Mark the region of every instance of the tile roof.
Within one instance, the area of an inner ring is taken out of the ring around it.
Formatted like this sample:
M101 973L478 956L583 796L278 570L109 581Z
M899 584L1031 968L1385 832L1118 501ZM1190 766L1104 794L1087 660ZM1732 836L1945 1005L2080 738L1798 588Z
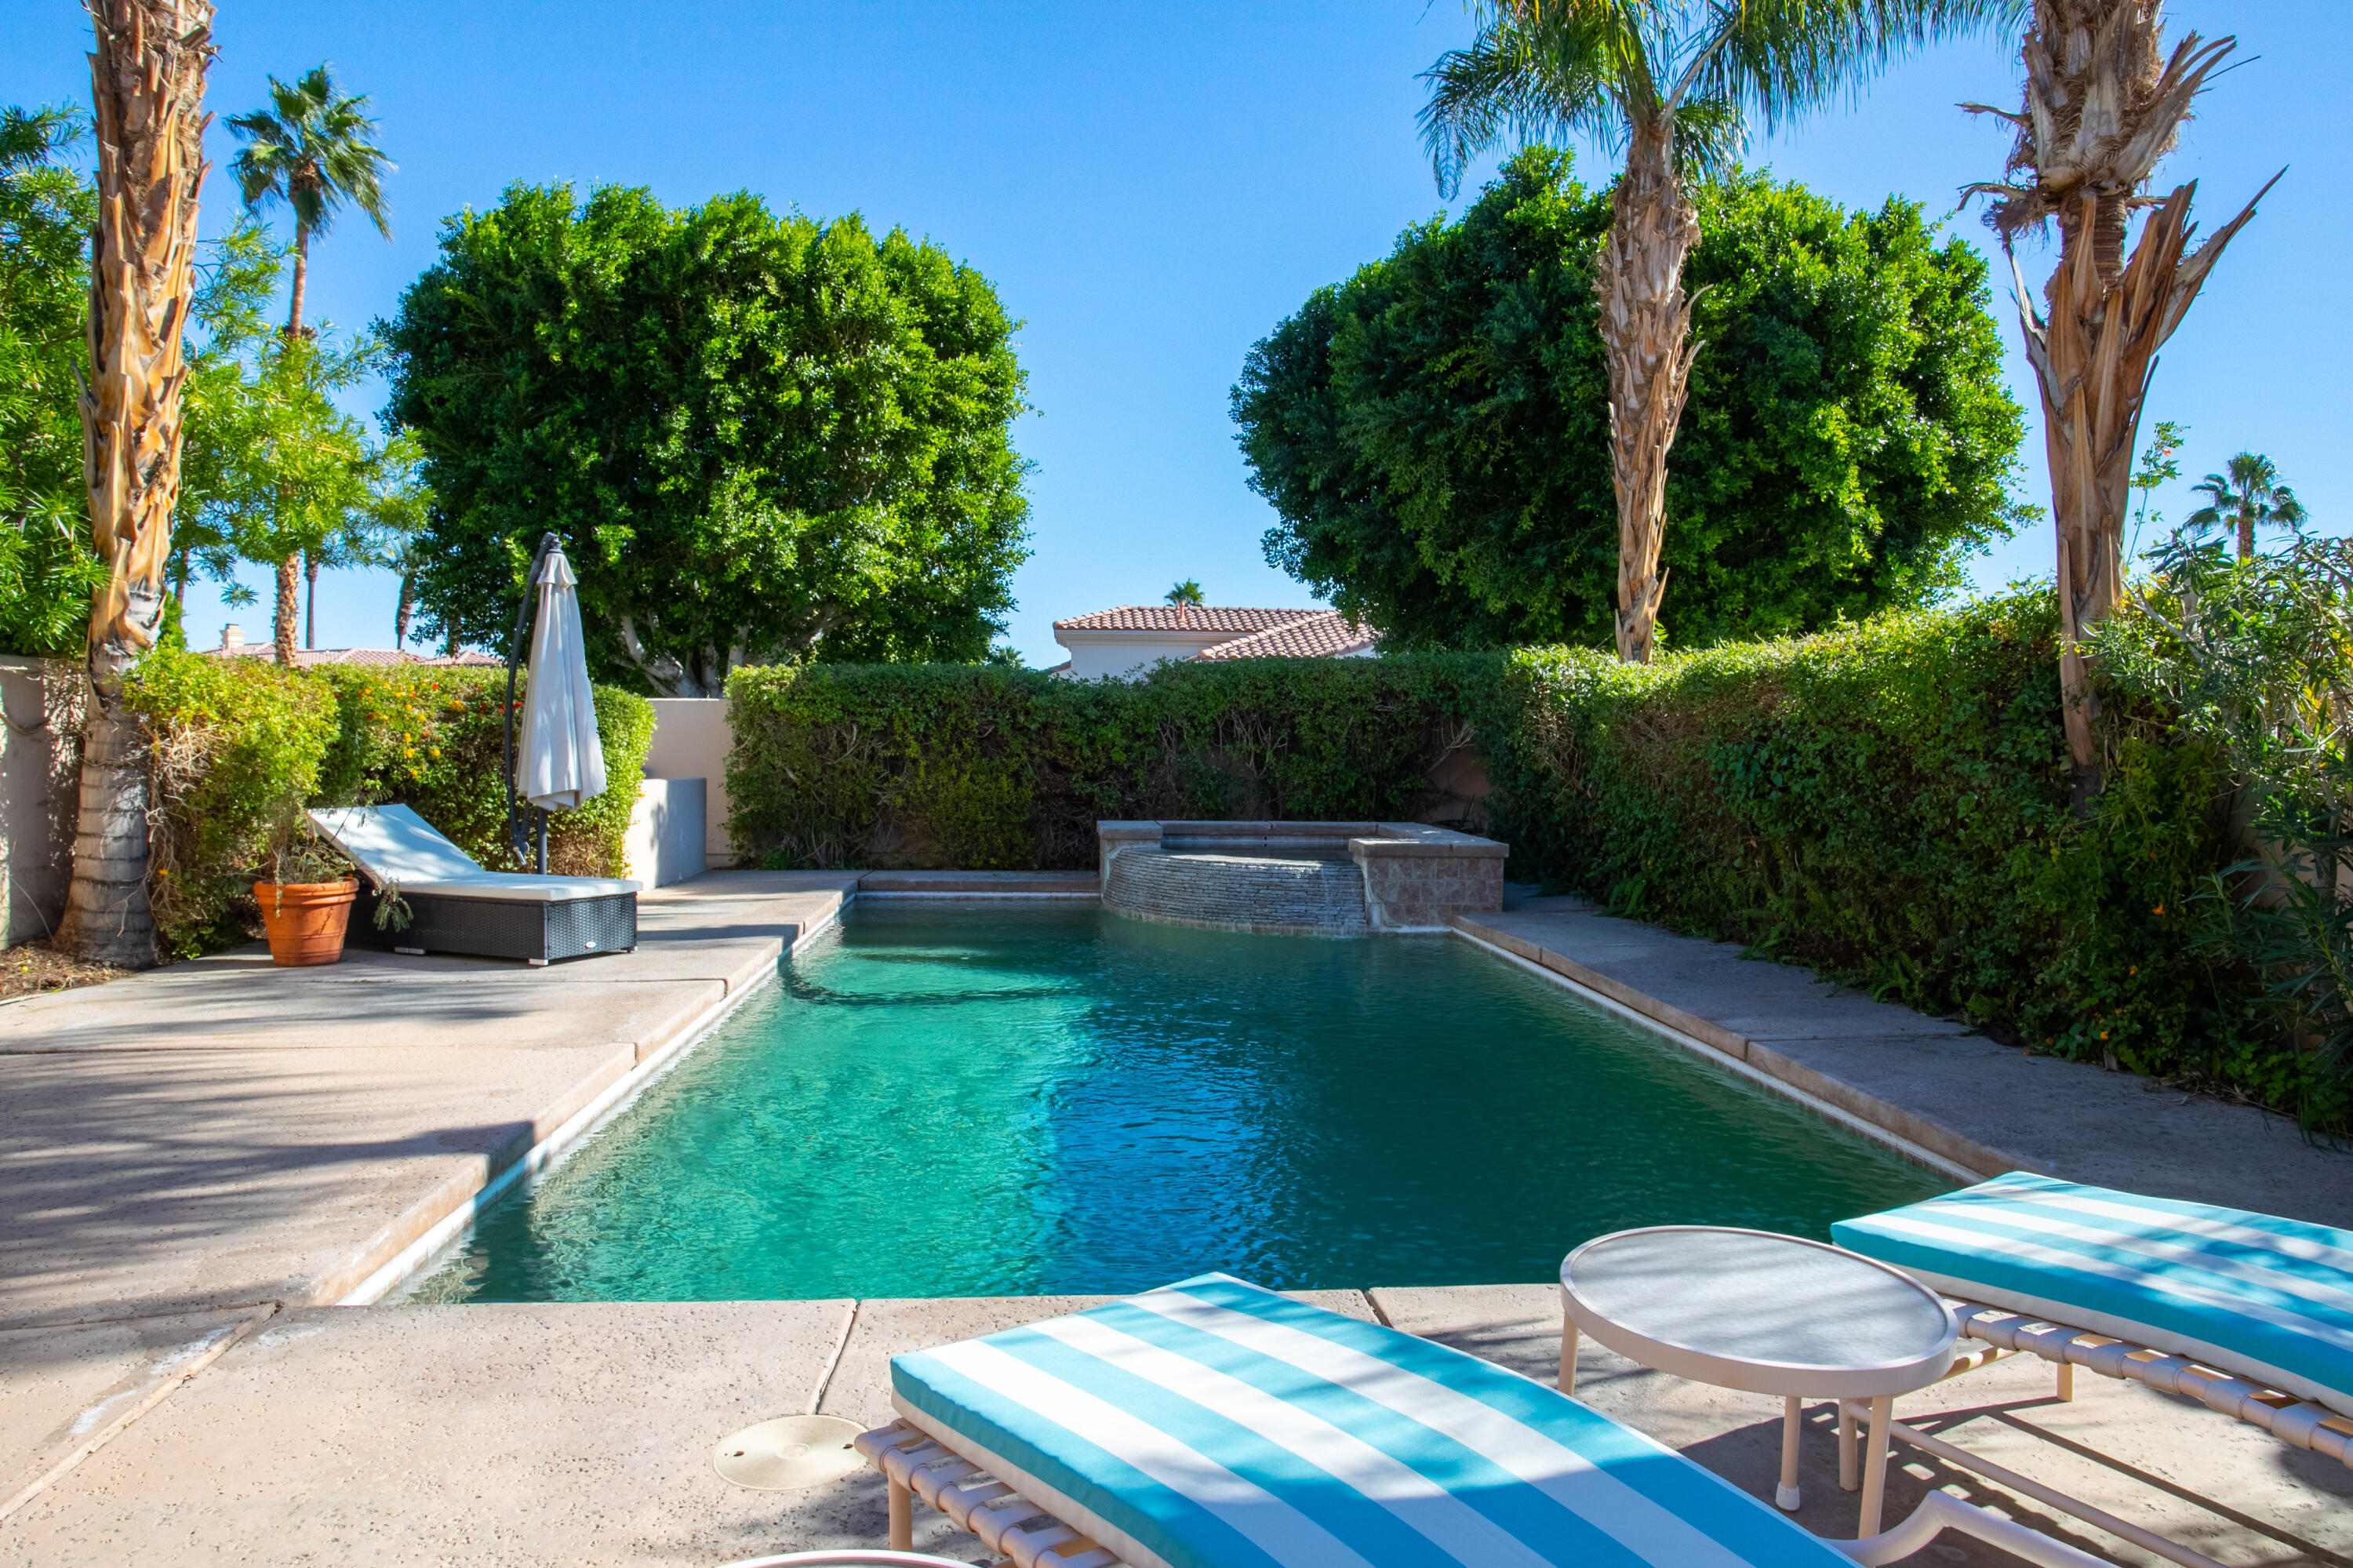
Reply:
M1312 608L1289 609L1152 605L1126 606L1054 622L1054 630L1124 630L1225 632L1236 635L1258 632L1332 613Z
M1377 635L1371 628L1349 621L1337 610L1323 610L1307 617L1202 650L1192 657L1204 661L1264 657L1340 657L1365 652L1377 644Z

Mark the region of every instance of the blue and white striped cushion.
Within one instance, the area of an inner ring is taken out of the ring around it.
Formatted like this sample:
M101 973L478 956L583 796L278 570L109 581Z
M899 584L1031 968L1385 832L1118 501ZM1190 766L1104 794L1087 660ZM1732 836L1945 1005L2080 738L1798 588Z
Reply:
M1947 1196L1833 1225L1834 1240L1851 1249L1905 1268L1946 1293L2133 1340L2260 1381L2353 1414L2353 1232L2244 1211L2148 1197L2014 1171Z
M1452 1564L1656 1568L1852 1568L1842 1555L1694 1463L1547 1387L1464 1354L1388 1329L1315 1308L1222 1275L1209 1275L1071 1316L893 1360L894 1402L902 1415L1140 1568L1436 1568Z

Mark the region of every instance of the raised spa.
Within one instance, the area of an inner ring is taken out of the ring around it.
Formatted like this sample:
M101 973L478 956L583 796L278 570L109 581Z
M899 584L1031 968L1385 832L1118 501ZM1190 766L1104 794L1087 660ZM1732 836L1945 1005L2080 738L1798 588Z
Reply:
M1454 916L1501 909L1507 846L1490 839L1418 822L1107 821L1097 823L1103 906L1128 917L1204 928L1271 934L1328 936L1443 932Z

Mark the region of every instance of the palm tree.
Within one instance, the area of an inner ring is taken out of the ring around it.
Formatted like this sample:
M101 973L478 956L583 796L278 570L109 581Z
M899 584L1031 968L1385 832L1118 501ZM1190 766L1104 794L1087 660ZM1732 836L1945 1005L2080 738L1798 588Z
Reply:
M1190 578L1175 584L1165 597L1165 602L1172 606L1202 607L1205 602L1203 591L1198 582Z
M2193 181L2158 199L2141 194L2207 79L2236 43L2185 35L2168 57L2161 48L2163 0L2035 0L2022 50L2026 79L2019 113L1964 104L2010 122L2017 132L2002 181L1973 185L1963 193L1994 197L1988 218L2009 249L2019 235L2058 219L2061 256L2045 290L2046 313L2036 310L2012 252L2024 344L2042 394L2056 528L2063 722L2083 799L2098 789L2092 725L2097 707L2080 646L2117 601L2134 448L2154 356L2182 321L2214 265L2271 185L2193 252L2188 250ZM2152 209L2128 261L2125 245L2134 209Z
M377 124L362 111L368 101L364 95L339 96L330 65L321 64L290 85L269 77L271 108L229 119L228 127L245 144L232 164L246 207L255 211L280 200L291 209L295 225L295 260L287 336L301 334L310 241L329 229L338 210L348 201L370 217L385 238L391 238L381 176L395 168L371 139Z
M248 211L282 200L291 210L295 228L295 259L286 338L301 339L311 239L328 230L338 210L347 202L366 214L388 240L390 233L380 177L394 167L372 140L376 122L363 112L368 100L363 95L340 96L329 65L322 63L290 85L269 77L271 108L230 119L228 126L245 143L232 165ZM305 561L290 555L277 565L276 652L281 665L293 663L294 604L300 579L308 578L312 609L319 562L314 553ZM316 645L306 629L305 643Z
M2235 524L2240 561L2251 560L2255 553L2255 531L2258 524L2300 527L2307 514L2288 486L2279 482L2275 466L2267 456L2243 451L2230 459L2223 473L2211 473L2193 490L2209 497L2210 503L2189 517L2189 526L2200 530Z
M98 221L91 235L90 370L81 397L90 525L107 580L93 592L87 663L94 692L85 716L73 880L57 945L76 957L142 968L155 962L154 930L147 896L149 777L143 727L123 704L123 679L132 663L156 641L165 602L182 438L183 329L194 299L198 199L206 168L202 153L204 83L212 55L210 0L90 0Z
M1425 76L1431 91L1419 121L1442 193L1451 196L1469 161L1510 133L1532 140L1584 133L1626 151L1594 280L1609 371L1613 474L1620 524L1616 641L1620 659L1646 663L1653 653L1666 577L1660 567L1667 464L1696 351L1682 271L1699 230L1683 180L1731 161L1744 142L1747 113L1771 123L1822 102L1911 44L2017 16L2023 0L1479 0L1480 30L1470 48L1449 53Z

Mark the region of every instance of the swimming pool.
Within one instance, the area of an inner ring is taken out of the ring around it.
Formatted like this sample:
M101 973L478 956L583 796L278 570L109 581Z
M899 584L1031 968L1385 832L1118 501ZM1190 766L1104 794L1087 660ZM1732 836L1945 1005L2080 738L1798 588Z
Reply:
M438 1300L667 1300L1128 1292L1216 1268L1282 1289L1542 1280L1578 1241L1632 1224L1729 1223L1826 1238L1833 1220L1926 1197L1949 1185L1902 1158L1667 1044L1459 938L1335 939L1240 935L1132 922L1092 908L864 906L788 963L786 975L525 1194L492 1210L419 1295Z

